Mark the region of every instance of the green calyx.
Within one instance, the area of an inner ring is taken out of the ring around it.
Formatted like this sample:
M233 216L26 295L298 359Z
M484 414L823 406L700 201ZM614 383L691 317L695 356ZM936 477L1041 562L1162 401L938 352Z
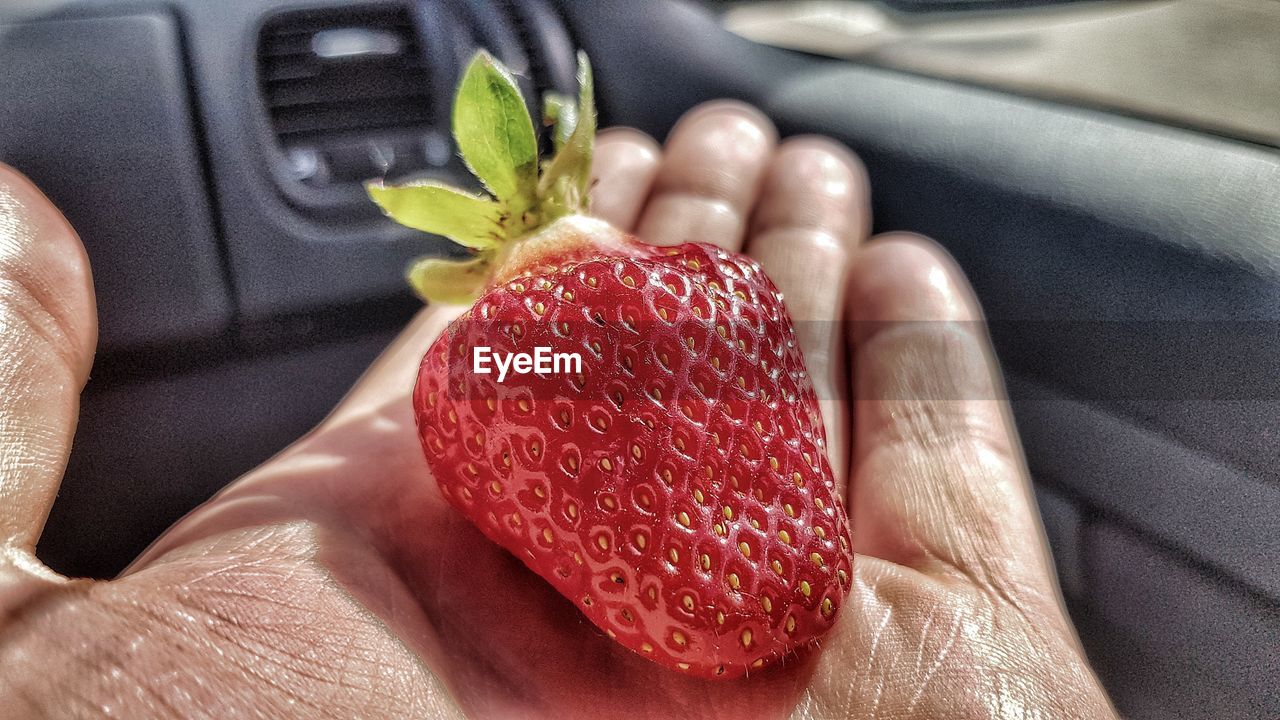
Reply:
M566 215L585 212L596 124L591 69L585 53L578 53L579 96L575 105L572 99L552 92L544 99L545 121L552 130L555 152L549 159L540 159L534 125L523 98L509 70L483 49L469 62L454 100L452 123L454 137L464 162L489 193L472 193L434 181L415 181L393 186L376 180L365 185L370 198L393 220L411 228L447 237L470 250L471 257L461 261L422 257L408 270L408 283L426 301L466 304L483 293L491 276L517 240Z

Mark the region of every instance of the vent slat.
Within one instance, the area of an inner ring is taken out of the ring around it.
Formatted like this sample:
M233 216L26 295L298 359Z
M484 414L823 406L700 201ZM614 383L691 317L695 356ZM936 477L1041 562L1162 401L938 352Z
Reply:
M272 83L268 95L268 108L275 109L329 102L407 98L421 99L425 105L430 96L430 90L416 73L406 73L400 72L370 77L366 74L326 75L306 79L290 80Z
M313 141L323 145L334 139L395 130L419 131L430 126L434 121L429 78L412 20L404 7L373 7L369 8L335 8L290 14L270 20L260 33L258 53L260 89L276 135L283 147ZM324 30L368 30L394 34L399 41L398 52L332 59L319 57L313 52L313 37Z
M261 34L264 39L313 34L317 31L342 27L363 27L379 29L410 29L414 26L403 8L392 8L371 8L346 10L339 8L292 14L286 17L274 19L265 26Z
M277 85L313 77L317 83L336 82L345 77L359 77L364 82L373 81L382 76L398 76L407 75L419 78L425 83L427 79L426 67L420 62L397 58L372 58L339 62L327 61L315 57L300 56L296 58L280 60L264 64L260 73L266 93L274 92Z
M411 99L395 99L372 104L365 102L343 102L282 109L273 114L277 134L284 140L292 136L344 132L366 129L382 129L400 127L424 126L430 121L430 114L425 103Z

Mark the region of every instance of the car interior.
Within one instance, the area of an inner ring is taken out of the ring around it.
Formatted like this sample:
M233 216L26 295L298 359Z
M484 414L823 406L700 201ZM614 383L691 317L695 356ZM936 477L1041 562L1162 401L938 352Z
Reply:
M985 306L1068 609L1091 660L1122 716L1152 718L1280 718L1280 167L1280 3L1183 0L1154 2L539 0L6 0L0 3L0 160L27 174L66 213L90 253L100 316L100 343L67 474L37 552L57 572L111 578L179 517L313 427L421 306L402 279L411 258L445 251L444 240L395 225L366 200L363 179L427 177L472 184L451 143L448 117L454 82L474 48L486 47L514 71L529 98L574 90L575 52L585 49L594 64L601 127L626 124L661 139L683 112L705 99L737 98L760 106L786 135L820 133L842 140L862 158L871 177L875 230L910 230L939 240L964 268Z

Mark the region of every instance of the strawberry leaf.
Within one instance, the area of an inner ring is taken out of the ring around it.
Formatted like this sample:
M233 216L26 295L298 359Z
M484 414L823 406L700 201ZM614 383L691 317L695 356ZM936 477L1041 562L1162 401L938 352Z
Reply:
M553 130L555 156L540 166L534 124L512 74L490 54L482 50L468 63L455 98L452 119L454 137L464 161L494 198L475 195L432 181L419 181L393 187L376 181L365 185L370 196L393 220L413 228L447 237L474 251L472 259L461 262L429 258L418 260L407 273L409 282L420 296L432 302L467 303L480 295L518 241L563 216L586 211L596 123L591 68L585 53L578 53L579 96L576 103L568 97L549 93L544 102L544 119Z
M415 261L407 273L407 280L418 295L428 302L465 305L475 300L485 289L492 269L490 259L486 254L467 260L459 261L436 258L425 258Z
M504 238L504 214L502 206L493 200L472 194L432 181L417 181L396 186L387 186L378 180L365 185L368 194L388 216L402 225L425 232L444 236L463 246L478 250L489 250L497 247Z
M575 123L563 145L544 169L538 188L538 194L542 201L544 223L555 217L586 210L596 127L596 119L591 66L585 53L578 52L578 67L579 96Z
M538 170L538 150L533 125L523 98L512 75L487 52L480 51L466 69L455 100L452 119L453 132L463 159L474 174L499 201L507 205L512 216L519 218L534 204Z

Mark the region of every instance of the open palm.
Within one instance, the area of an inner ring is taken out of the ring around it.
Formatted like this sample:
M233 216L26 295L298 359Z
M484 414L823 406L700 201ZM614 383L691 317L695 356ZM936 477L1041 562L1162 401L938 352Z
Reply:
M1111 711L1061 609L1020 454L972 294L943 252L923 239L905 236L868 239L869 191L857 158L828 140L802 137L779 144L767 119L739 103L715 103L695 109L680 122L663 150L635 131L608 130L599 137L593 212L651 242L709 242L754 255L784 293L823 406L833 464L847 488L857 554L853 597L821 648L735 681L699 681L659 667L610 642L567 601L444 503L420 453L409 400L418 360L459 308L425 309L320 427L183 519L115 581L97 582L59 578L31 554L61 475L95 341L93 301L83 249L61 217L24 179L0 168L0 384L0 528L7 543L0 564L0 693L0 716L242 717L788 717L1110 717Z

